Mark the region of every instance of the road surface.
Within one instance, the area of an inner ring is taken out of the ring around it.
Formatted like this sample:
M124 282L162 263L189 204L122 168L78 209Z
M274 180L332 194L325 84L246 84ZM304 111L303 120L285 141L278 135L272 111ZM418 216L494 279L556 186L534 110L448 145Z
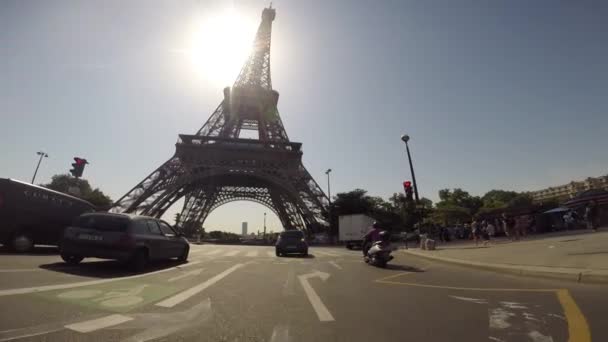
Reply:
M310 257L275 257L273 247L255 246L192 245L189 262L185 264L174 262L156 264L145 273L135 274L127 272L118 262L88 259L78 266L66 266L52 249L40 248L28 255L0 254L0 340L37 341L303 341L556 341L608 341L608 286L580 284L569 282L512 276L421 259L399 253L387 270L371 267L361 261L360 252L338 248L310 247Z

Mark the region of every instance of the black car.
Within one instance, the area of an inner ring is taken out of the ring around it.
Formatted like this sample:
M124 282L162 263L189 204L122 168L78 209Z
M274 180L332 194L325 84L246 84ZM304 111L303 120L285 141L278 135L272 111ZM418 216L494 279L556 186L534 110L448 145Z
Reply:
M189 250L189 243L181 234L177 232L167 223L159 219L143 216L135 216L124 214L95 213L82 215L74 220L73 224L65 230L64 237L60 246L61 257L66 263L77 264L86 257L93 257L107 259L113 259L128 262L133 270L143 270L150 260L155 260L175 258L183 262L187 261Z
M280 256L286 254L300 254L304 256L308 256L308 245L305 239L304 232L297 230L289 230L280 233L275 247L276 256Z
M35 244L52 245L57 245L61 239L65 228L70 225L74 218L86 212L94 212L95 208L91 203L69 195L42 187L11 179L0 178L0 243L18 252L26 252L32 249Z

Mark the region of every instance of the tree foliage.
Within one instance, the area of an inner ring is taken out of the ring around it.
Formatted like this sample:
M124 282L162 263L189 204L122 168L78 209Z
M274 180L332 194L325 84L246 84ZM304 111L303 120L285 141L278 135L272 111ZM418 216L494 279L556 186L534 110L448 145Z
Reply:
M76 178L66 174L53 175L50 183L41 185L53 190L69 194L85 200L91 203L100 209L108 209L113 203L109 196L106 195L98 188L93 189L86 179ZM78 193L70 192L71 188L76 188Z

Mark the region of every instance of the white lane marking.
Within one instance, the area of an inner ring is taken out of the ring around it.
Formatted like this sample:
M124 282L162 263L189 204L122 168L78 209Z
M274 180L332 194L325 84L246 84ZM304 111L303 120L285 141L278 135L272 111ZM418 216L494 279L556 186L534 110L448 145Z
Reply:
M182 274L168 279L168 282L173 282L187 277L192 276L198 275L204 270L202 267L201 269L191 270L193 271L186 272Z
M86 333L94 331L116 325L132 320L133 318L126 316L118 314L111 315L100 318L82 322L66 325L65 328L82 333Z
M342 270L342 267L335 262L333 261L331 261L327 262L336 268Z
M340 255L333 253L332 253L321 251L316 250L315 252L314 250L312 254L315 255L313 254L318 254L327 256L336 257Z
M200 284L171 297L160 302L155 305L157 306L166 307L170 308L182 302L199 293L208 287L214 284L244 265L245 264L237 264L215 276Z
M486 304L488 303L486 299L480 299L467 297L463 297L450 295L449 297L460 300L474 303L479 304Z
M41 269L36 268L32 268L30 269L0 269L0 273L4 273L21 272L28 272L41 271Z
M239 253L241 252L238 250L232 250L234 251L230 251L223 255L226 256L235 256Z
M270 257L274 257L276 256L275 252L269 251L267 251L267 255Z
M283 326L279 325L274 327L273 330L271 337L270 342L288 342L289 340L289 331L287 326Z
M204 254L205 255L214 255L219 253L223 251L222 249L217 249L213 250Z
M295 279L295 272L293 268L289 268L288 272L287 277L283 286L282 292L283 296L287 296L296 294L295 293L294 287Z
M34 287L0 290L0 297L3 296L24 294L48 291L66 289L101 284L123 280L134 279L156 274L162 273L187 267L194 266L202 261L192 261L187 264L147 273L129 276L114 278L80 282L53 285L49 285Z
M316 270L311 273L298 276L300 282L310 302L318 317L321 322L334 321L334 318L327 308L323 303L308 281L309 278L318 277L325 281L329 278L330 274Z
M258 255L258 251L250 251L245 255L248 257L254 257Z

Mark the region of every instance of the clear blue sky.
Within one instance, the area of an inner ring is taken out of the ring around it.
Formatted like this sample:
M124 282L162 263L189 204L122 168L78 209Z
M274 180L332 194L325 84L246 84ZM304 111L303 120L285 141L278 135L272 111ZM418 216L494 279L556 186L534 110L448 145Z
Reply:
M303 142L305 166L325 189L325 169L332 168L332 193L359 188L384 197L401 190L401 181L410 178L400 134L409 133L421 195L436 200L439 188L461 187L478 196L491 189L534 190L608 172L608 43L608 2L596 1L367 1L278 1L273 1L278 14L273 26L272 75L274 88L280 92L279 110L291 141ZM0 1L0 176L30 181L37 158L35 152L43 148L50 156L42 164L37 182L47 182L53 174L67 172L75 155L90 160L84 176L116 200L173 154L178 133L195 133L221 101L224 83L213 81L180 54L196 20L211 17L229 7L255 25L248 25L245 41L250 42L266 1L4 1ZM250 232L261 226L263 207L253 204L233 203L214 211L205 225L240 232L240 221L248 221ZM203 53L221 58L224 50L208 42ZM281 229L277 220L269 211L269 228ZM220 35L225 30L207 30L206 35Z

